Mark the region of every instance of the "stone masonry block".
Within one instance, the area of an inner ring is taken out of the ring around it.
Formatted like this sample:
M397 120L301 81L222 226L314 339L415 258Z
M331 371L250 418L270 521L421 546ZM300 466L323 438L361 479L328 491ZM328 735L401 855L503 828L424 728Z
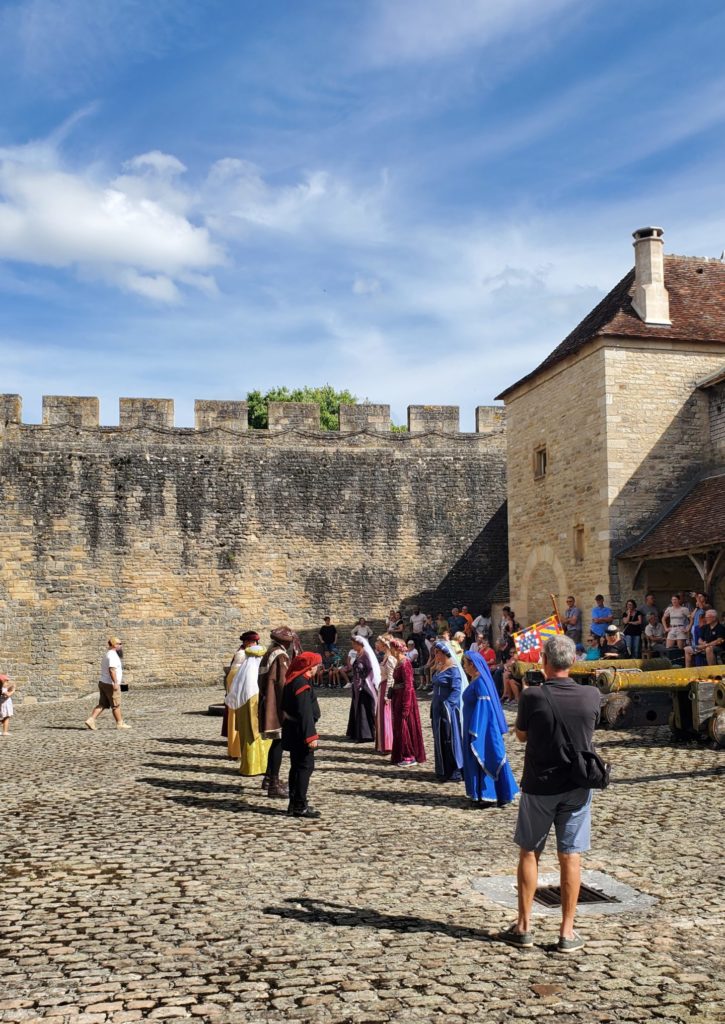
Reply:
M68 425L76 427L99 427L99 399L94 397L60 396L43 396L42 413L43 423L47 425Z
M270 430L296 429L318 431L320 430L320 411L318 403L290 402L270 402L268 408L268 425Z
M340 406L340 431L346 431L371 430L381 432L390 432L390 406L377 404L363 403L365 404L345 405Z
M243 401L207 400L195 400L195 429L203 430L220 427L235 431L246 431L248 427L248 403Z
M170 399L138 398L120 398L119 403L121 428L142 427L155 427L174 428L174 402Z
M503 406L480 406L476 408L476 433L486 433L505 427L505 410Z
M22 422L22 400L21 396L14 394L5 394L0 396L0 429L10 424Z
M411 433L434 431L449 433L458 433L460 428L460 408L456 406L442 406L427 405L423 406L408 406L408 428Z

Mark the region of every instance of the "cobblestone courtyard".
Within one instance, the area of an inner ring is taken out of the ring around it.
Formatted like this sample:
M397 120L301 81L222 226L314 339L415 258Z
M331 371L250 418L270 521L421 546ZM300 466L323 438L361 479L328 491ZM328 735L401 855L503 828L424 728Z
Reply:
M1 741L3 836L0 1021L119 1022L139 1020L280 1021L486 1021L554 1019L558 1022L650 1021L707 1024L725 1020L722 968L723 755L705 748L668 746L666 730L599 734L600 746L615 766L616 782L595 800L593 851L584 866L607 872L658 900L646 914L582 917L579 929L589 940L586 950L568 958L555 953L556 918L538 917L535 949L521 952L490 941L490 934L510 922L512 913L473 890L475 878L513 873L516 851L511 842L515 809L478 811L467 807L460 786L435 784L431 764L403 772L367 747L352 746L343 739L348 703L345 695L322 696L321 747L311 795L325 816L318 823L287 819L284 804L262 795L258 780L241 780L219 737L220 720L203 714L219 692L196 688L130 693L124 703L133 732L115 732L106 713L96 734L81 727L94 699L17 710L12 737ZM511 759L519 776L522 752L510 737ZM541 858L543 871L555 868L552 849Z

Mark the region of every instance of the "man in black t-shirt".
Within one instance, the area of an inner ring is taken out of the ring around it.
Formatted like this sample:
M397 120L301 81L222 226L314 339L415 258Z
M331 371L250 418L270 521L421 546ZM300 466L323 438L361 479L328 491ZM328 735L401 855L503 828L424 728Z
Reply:
M696 647L690 646L685 647L685 665L691 668L695 655L704 655L707 665L715 665L718 653L722 654L725 649L725 626L718 622L717 610L707 608L703 617L704 621L699 631L698 643Z
M552 702L575 747L580 750L592 749L593 732L599 718L600 694L596 688L578 684L568 677L568 670L576 659L576 646L570 638L558 634L544 644L542 658L545 681L541 687L525 687L520 699L515 729L517 738L526 744L521 788L522 792L514 841L519 846L517 922L497 937L522 949L534 945L531 930L531 910L538 880L538 862L553 824L555 829L560 870L562 917L558 950L567 953L581 949L585 942L573 929L581 877L581 854L589 849L592 791L576 787L570 780L563 754L565 742L552 712Z
M337 630L335 626L331 624L331 619L327 615L324 619L324 624L320 628L318 635L320 643L325 651L332 651L336 643L337 635Z

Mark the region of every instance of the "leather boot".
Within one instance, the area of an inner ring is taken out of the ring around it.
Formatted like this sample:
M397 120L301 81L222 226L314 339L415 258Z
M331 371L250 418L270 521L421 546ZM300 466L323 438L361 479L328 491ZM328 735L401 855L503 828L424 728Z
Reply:
M261 787L263 791L267 791L269 789L270 781L270 777L266 774L263 779Z
M279 776L270 776L269 786L267 792L268 797L288 799L289 795L288 790L280 781Z

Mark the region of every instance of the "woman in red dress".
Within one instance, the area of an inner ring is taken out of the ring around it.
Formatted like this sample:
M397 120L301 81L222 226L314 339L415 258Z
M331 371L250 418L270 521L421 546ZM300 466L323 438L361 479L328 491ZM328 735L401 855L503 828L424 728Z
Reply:
M402 768L425 762L426 758L417 698L414 687L414 672L412 663L406 656L407 648L404 642L396 638L390 641L390 650L396 661L396 666L393 673L392 703L393 741L391 761Z

